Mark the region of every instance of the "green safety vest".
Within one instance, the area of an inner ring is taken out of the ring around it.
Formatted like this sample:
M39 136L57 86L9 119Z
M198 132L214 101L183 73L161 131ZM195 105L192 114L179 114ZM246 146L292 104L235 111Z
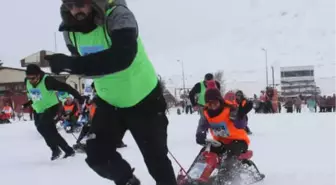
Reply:
M198 102L196 102L200 105L204 106L205 104L205 96L206 88L204 84L204 81L201 81L200 84L201 89L199 94L198 97Z
M44 75L37 87L33 87L27 79L26 85L27 89L27 96L31 99L33 103L32 106L36 113L42 113L47 109L59 103L58 99L56 95L56 92L47 90L46 86L45 85L45 79L47 76L48 75Z
M136 57L129 67L121 71L95 78L94 81L96 92L99 97L115 107L124 108L131 107L136 105L152 92L153 89L157 86L158 80L155 70L146 53L140 38L138 38L137 41L138 45ZM89 33L71 32L69 34L71 41L81 56L105 50L112 46L112 42L106 30L106 25L104 26L99 26L94 30ZM113 11L114 7L105 12L107 17Z

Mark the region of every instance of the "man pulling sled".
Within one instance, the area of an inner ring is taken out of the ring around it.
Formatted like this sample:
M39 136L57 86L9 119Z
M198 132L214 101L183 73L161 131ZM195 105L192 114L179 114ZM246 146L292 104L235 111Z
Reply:
M232 116L232 113L236 111L232 111L232 103L229 101L225 101L217 88L209 88L205 93L206 105L204 111L204 116L202 117L197 129L196 138L197 143L204 146L190 167L186 172L182 167L177 178L179 185L245 185L254 183L262 180L266 175L261 174L255 164L250 160L253 154L251 150L248 150L248 146L250 142L249 138L243 127L241 129L239 117L244 117L243 115L246 111L243 110L244 107L239 107L238 116ZM213 139L206 139L207 133L209 129ZM209 85L209 87L213 87L215 86Z

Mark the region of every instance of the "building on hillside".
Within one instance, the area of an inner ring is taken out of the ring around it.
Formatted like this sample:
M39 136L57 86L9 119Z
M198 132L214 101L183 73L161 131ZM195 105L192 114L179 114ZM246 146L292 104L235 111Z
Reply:
M26 58L21 59L20 64L21 62L21 67L25 67L29 64L36 64L40 66L41 67L49 67L49 63L43 58L47 55L55 54L53 52L44 50L42 50L37 52L36 52L25 57Z
M281 73L281 96L286 98L289 97L297 97L300 95L304 97L311 96L320 95L320 91L319 86L318 88L315 81L314 70L314 66L295 66L291 67L281 67L280 71Z

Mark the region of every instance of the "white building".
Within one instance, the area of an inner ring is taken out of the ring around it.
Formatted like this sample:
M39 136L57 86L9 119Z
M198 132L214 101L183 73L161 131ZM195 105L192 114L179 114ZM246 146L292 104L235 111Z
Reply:
M314 66L294 66L292 67L282 67L280 68L281 74L281 93L283 97L297 97L300 95L304 96L308 96L319 95L320 93L320 89L316 85L315 79L314 76Z

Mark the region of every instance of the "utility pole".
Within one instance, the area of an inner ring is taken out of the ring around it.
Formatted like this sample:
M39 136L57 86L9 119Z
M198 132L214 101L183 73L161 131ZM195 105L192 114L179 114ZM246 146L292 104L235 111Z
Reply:
M267 50L264 48L261 49L265 52L265 62L266 76L266 87L268 87L268 61Z
M54 52L57 53L57 36L55 31L54 34Z
M274 66L271 66L272 74L272 84L273 88L275 88L275 84L274 73Z
M182 76L183 90L183 94L185 94L185 81L184 66L183 61L177 60L177 63L178 61L181 65L182 71Z

